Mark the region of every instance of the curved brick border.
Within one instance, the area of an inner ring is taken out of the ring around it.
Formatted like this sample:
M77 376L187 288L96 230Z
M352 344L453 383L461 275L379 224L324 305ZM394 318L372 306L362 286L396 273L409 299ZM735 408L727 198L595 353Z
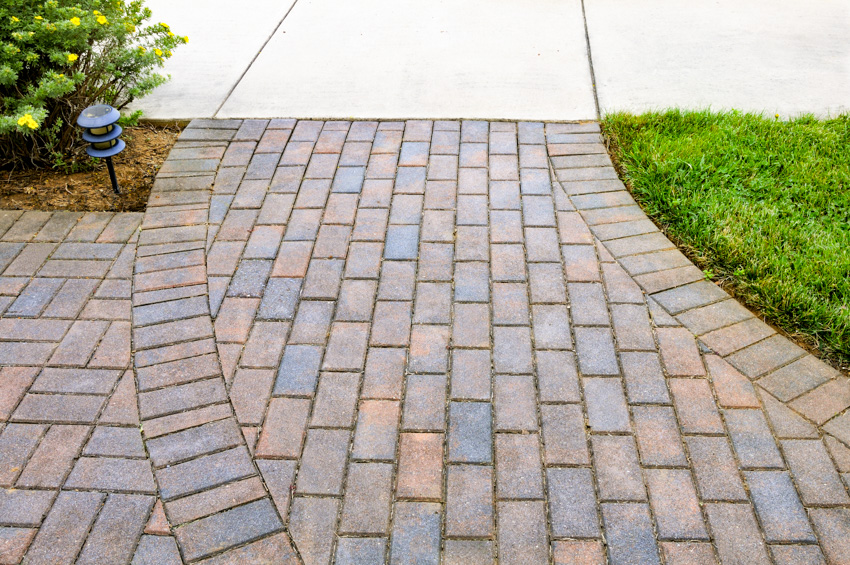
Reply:
M705 350L717 353L761 388L811 422L850 446L850 381L839 372L778 334L703 275L646 216L619 180L607 157L600 156L598 163L605 167L594 169L580 168L588 159L571 156L574 145L549 142L548 148L558 180L595 238L649 297L651 307L659 307L696 336Z
M297 561L276 508L253 461L230 402L213 335L208 296L206 258L210 201L215 171L227 145L214 140L231 138L234 132L222 121L217 131L186 129L157 177L141 227L133 283L133 341L140 412L145 441L167 517L184 561L193 562L236 546L244 546L209 561L213 562L239 562L252 556L275 555L276 562ZM192 133L203 131L206 141L192 142Z

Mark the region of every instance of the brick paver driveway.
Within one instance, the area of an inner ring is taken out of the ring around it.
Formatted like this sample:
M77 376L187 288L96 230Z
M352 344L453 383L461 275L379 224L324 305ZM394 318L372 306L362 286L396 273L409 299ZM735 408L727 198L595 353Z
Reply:
M594 123L233 121L193 122L163 166L146 214L2 213L0 252L0 511L0 563L441 563L823 563L850 563L850 388L846 379L776 334L711 283L649 222L617 179Z

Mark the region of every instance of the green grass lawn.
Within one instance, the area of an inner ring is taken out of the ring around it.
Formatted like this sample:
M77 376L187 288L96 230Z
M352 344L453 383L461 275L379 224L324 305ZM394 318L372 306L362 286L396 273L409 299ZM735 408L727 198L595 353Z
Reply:
M850 364L850 115L822 121L810 117L787 121L737 113L667 111L642 115L614 114L607 116L602 124L625 181L648 215L711 277L770 322L816 346L824 356L847 368Z

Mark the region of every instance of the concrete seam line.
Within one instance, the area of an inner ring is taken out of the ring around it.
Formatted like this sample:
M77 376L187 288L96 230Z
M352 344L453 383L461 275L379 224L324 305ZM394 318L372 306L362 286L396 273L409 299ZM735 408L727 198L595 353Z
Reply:
M593 64L590 39L585 6L585 0L581 0L581 3L587 50L588 61L593 94L597 117L597 120L601 121L601 115L594 68Z
M219 113L230 97L235 90L247 74L250 69L268 44L278 31L285 20L294 8L298 1L299 0L295 0L279 22L266 39L245 69L231 87L222 101L216 109L212 116L213 119L216 119ZM597 106L597 114L598 112L598 104Z

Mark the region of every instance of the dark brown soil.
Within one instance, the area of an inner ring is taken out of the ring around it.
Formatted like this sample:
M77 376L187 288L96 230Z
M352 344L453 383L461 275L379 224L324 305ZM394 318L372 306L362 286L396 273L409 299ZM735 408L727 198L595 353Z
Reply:
M121 193L117 196L113 192L105 162L98 159L96 168L91 171L69 174L49 169L10 171L0 171L0 209L94 211L141 211L145 209L154 178L182 129L172 126L141 125L136 127L126 128L122 136L128 147L113 159Z

